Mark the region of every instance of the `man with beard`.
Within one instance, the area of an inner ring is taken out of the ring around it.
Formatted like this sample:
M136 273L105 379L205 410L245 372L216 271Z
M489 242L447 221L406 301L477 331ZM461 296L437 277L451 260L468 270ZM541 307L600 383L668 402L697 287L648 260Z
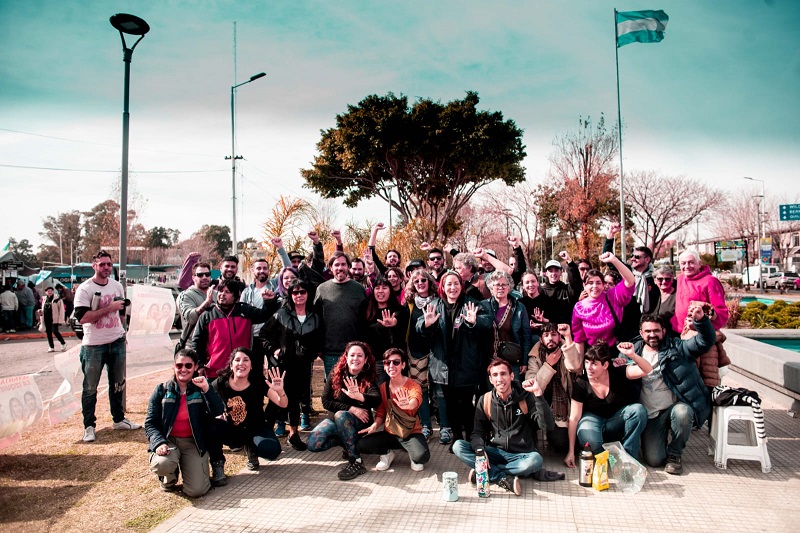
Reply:
M569 444L568 431L570 400L574 376L582 371L582 358L571 336L570 326L566 324L543 323L540 341L532 349L529 355L526 380L535 380L541 390L553 414L555 425L553 429L546 432L547 442L559 453L566 453Z
M369 278L365 272L365 261L361 258L357 257L353 259L349 270L350 278L359 283L369 292L371 285Z
M660 291L653 278L653 252L648 246L641 246L635 248L630 256L628 265L636 280L636 285L633 299L638 305L640 315L652 313L653 309L657 308L660 295ZM619 233L620 225L616 223L611 225L603 247L603 252L613 252L615 236ZM622 316L636 316L628 310L632 303L625 310Z
M682 473L681 457L692 431L693 424L700 428L711 414L711 401L709 392L696 365L696 358L706 352L713 346L716 340L714 328L708 317L704 314L702 302L691 302L688 313L693 319L697 335L687 340L665 334L666 329L662 317L650 313L641 317L640 328L641 339L634 344L624 343L617 344L621 354L627 355L631 352L638 354L652 365L653 370L642 378L640 402L647 409L648 421L641 437L642 451L645 462L654 467L665 466L665 473L678 475Z
M270 283L269 276L269 266L266 260L262 258L258 258L252 263L251 270L254 281L248 286L244 290L241 295L240 301L257 308L262 308L264 305L264 294L271 294L273 287ZM264 366L264 355L261 343L253 343L253 357L251 361L253 369L258 375L262 375ZM252 326L252 332L253 338L257 338L264 323L254 323ZM265 293L265 289L270 292Z
M213 295L213 288L211 288L211 265L206 262L197 262L192 267L192 279L194 284L179 294L176 301L181 317L182 323L181 348L185 344L187 339L190 339L200 316L213 306L214 302Z
M345 346L348 342L361 339L362 335L361 328L364 321L366 307L367 303L366 292L363 286L349 277L350 259L344 252L335 251L328 261L328 268L332 274L333 278L321 284L317 289L314 304L319 310L322 316L324 341L323 358L326 378L342 354Z
M402 268L401 265L401 257L399 252L394 249L389 249L384 256L385 264L381 261L375 251L377 240L377 234L385 228L384 223L380 222L373 227L368 244L368 248L372 254L376 269L381 276L385 275L387 268L392 267Z
M237 257L233 256L226 256L222 261L220 265L220 280L239 280L238 273L239 261Z
M550 300L553 318L551 321L557 323L571 323L573 309L578 300L583 289L583 285L577 266L572 260L570 254L566 251L561 251L558 256L567 263L567 283L561 282L562 272L562 264L556 260L550 260L545 264L546 281L540 285L539 292Z
M550 431L553 426L553 416L540 388L535 380L527 380L521 384L514 380L511 364L501 358L494 358L486 369L493 389L480 397L476 403L474 418L474 427L469 441L458 439L453 446L453 453L468 466L474 466L476 450L484 449L489 465L488 477L490 481L519 496L523 493L519 477L533 476L540 481L549 481L564 478L564 474L548 471L542 468L543 459L536 447L536 432L540 426ZM476 474L473 467L467 476L472 484L476 482Z
M234 279L223 279L218 285L216 293L216 304L200 316L193 334L189 348L194 349L198 356L200 368L204 369L206 377L213 379L228 363L232 349L239 347L252 348L252 325L266 322L277 310L279 305L274 293L266 289L262 292L263 308L258 308L238 301L244 288L242 282Z

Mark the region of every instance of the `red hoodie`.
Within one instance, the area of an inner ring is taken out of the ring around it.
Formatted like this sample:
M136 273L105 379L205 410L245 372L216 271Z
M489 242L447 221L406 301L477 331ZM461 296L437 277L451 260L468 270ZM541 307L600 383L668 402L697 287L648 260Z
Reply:
M716 309L716 316L712 322L715 330L719 330L727 324L728 310L726 305L725 294L723 287L719 280L714 277L707 265L702 265L699 272L689 277L682 274L677 277L677 285L675 307L675 313L671 320L674 331L679 332L683 330L684 324L688 311L690 301L700 301L709 303Z

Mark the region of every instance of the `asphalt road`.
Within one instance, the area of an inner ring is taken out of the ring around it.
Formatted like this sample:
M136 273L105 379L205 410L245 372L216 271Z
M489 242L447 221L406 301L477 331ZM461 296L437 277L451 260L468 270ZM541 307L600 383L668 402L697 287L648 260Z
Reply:
M53 361L54 353L47 353L48 345L46 339L26 340L4 341L0 342L0 378L29 374L36 374L35 380L45 402L49 401L64 379L55 368ZM141 352L127 353L127 380L131 380L144 375L169 368L172 363L172 351L164 348ZM79 345L79 341L73 336L66 339L68 350ZM102 391L107 384L107 378L104 371L100 383ZM177 335L173 335L173 340L177 341ZM56 340L57 350L61 347Z

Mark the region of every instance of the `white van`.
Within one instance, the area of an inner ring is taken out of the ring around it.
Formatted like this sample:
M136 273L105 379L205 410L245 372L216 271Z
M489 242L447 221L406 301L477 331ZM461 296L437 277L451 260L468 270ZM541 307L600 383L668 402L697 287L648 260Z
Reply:
M761 266L755 265L747 268L741 273L743 285L759 288L759 267L761 270L765 282L769 276L779 271L779 265L763 265Z

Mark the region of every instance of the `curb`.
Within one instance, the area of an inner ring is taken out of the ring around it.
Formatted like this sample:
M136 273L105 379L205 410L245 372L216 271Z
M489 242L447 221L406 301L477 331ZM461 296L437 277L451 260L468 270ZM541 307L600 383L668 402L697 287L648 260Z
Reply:
M4 333L0 334L0 341L28 340L35 339L45 339L47 334L36 331L37 332L23 333ZM70 331L60 331L62 337L75 337L76 335L74 331L68 330Z

